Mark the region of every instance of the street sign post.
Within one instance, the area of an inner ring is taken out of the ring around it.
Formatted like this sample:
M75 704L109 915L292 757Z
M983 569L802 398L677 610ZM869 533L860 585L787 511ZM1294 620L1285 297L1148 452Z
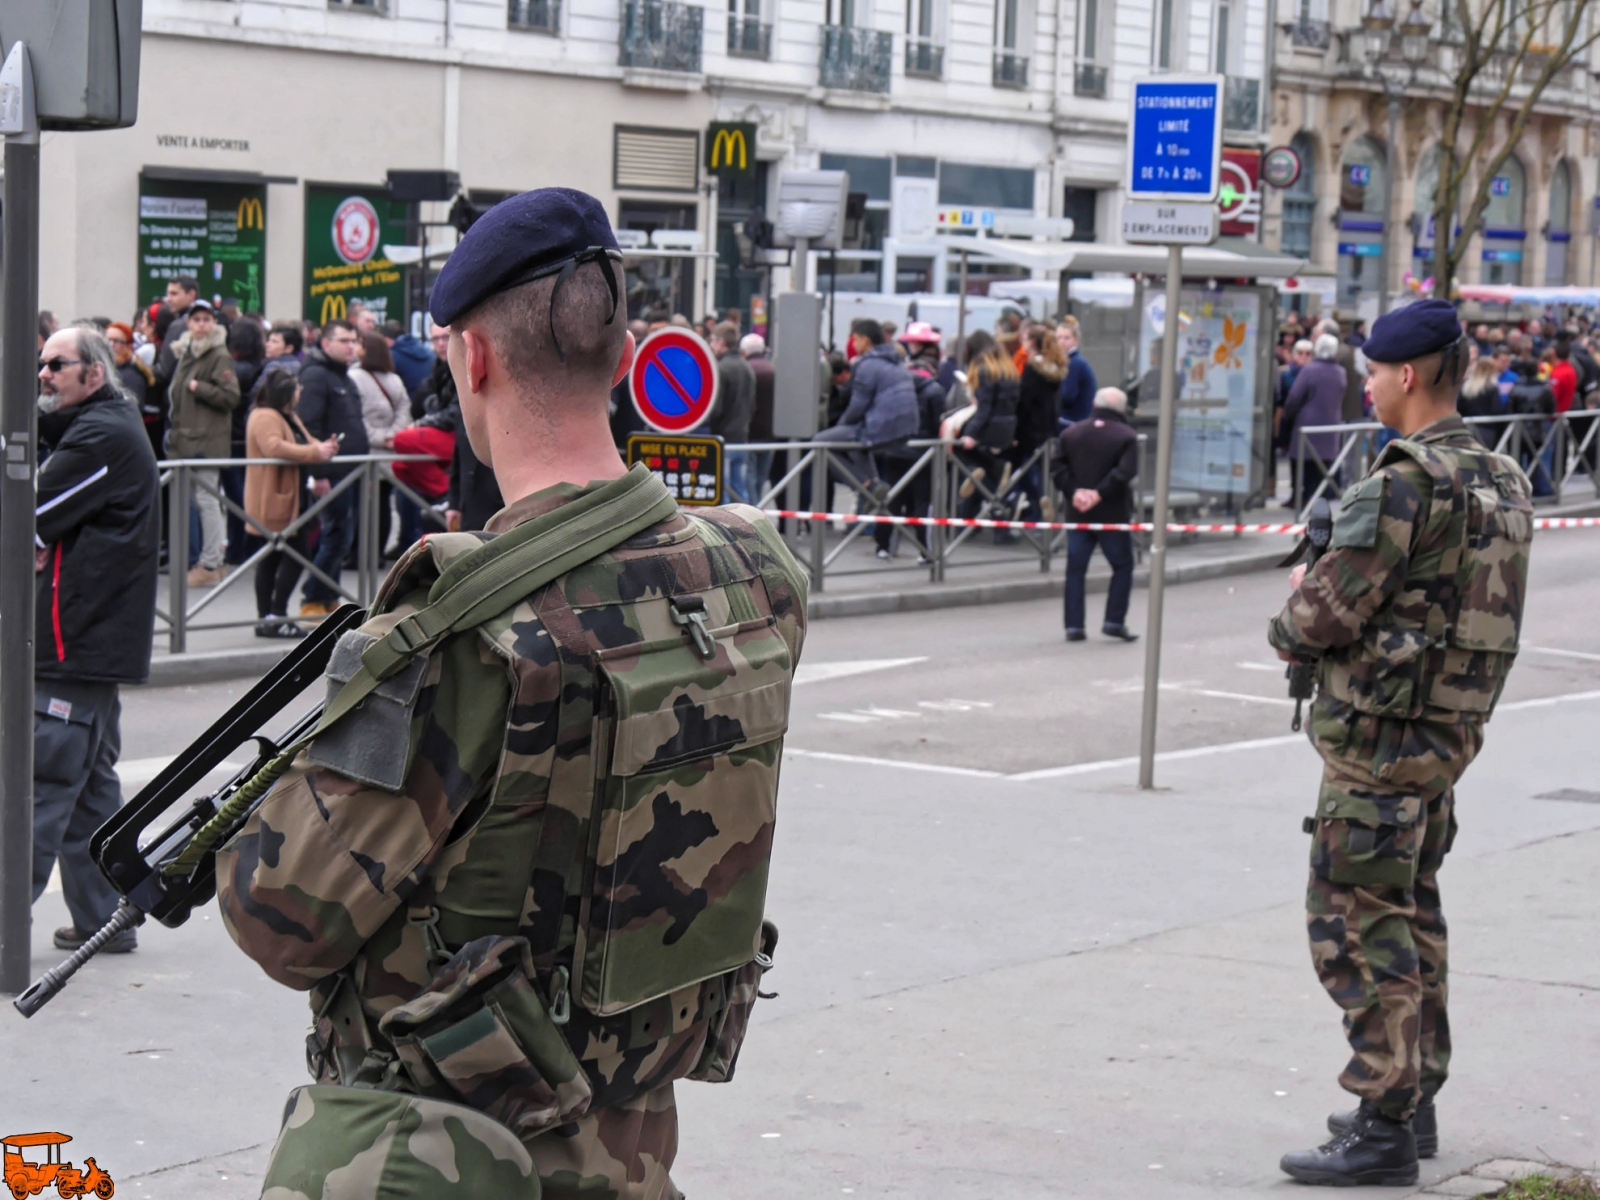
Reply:
M1214 242L1218 226L1216 202L1222 184L1222 76L1163 76L1134 81L1129 124L1127 202L1123 213L1124 239L1168 245L1168 256L1160 376L1161 383L1149 590L1139 776L1140 788L1152 789L1158 704L1165 559L1173 447L1182 245Z
M683 434L700 426L709 416L716 402L718 387L716 361L705 341L691 330L669 326L647 337L638 348L629 376L630 393L639 416L649 425L662 433Z

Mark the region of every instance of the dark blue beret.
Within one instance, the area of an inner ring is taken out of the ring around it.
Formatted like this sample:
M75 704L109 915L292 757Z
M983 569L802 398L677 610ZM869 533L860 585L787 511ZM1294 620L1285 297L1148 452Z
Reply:
M1382 363L1395 364L1407 362L1441 351L1462 337L1462 329L1458 313L1451 303L1437 299L1424 299L1377 317L1368 340L1360 347L1368 360Z
M620 251L602 203L591 195L569 188L545 188L519 194L494 206L471 226L451 254L432 287L429 306L433 321L447 326L489 297L562 270L565 265L608 257L620 259Z

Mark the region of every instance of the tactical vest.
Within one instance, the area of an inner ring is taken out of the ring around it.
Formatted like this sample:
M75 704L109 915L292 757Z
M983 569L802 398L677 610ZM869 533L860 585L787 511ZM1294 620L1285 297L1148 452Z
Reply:
M1374 522L1382 493L1370 487L1381 468L1409 457L1431 480L1431 511L1418 513L1418 528L1445 526L1437 545L1413 545L1405 583L1358 642L1321 660L1319 685L1324 693L1364 713L1413 720L1428 710L1491 715L1518 650L1533 524L1531 486L1514 461L1476 445L1401 440L1388 444L1370 475L1347 492L1344 507L1370 502Z
M371 942L351 973L314 992L313 1072L322 1082L362 1082L383 1067L390 1085L473 1104L526 1138L594 1107L615 1105L683 1076L719 1081L730 1077L761 972L768 967L777 932L763 917L781 752L805 600L805 579L771 524L752 509L728 508L663 520L477 624L482 645L505 665L514 693L493 788L402 911ZM451 560L483 544L470 534L435 537L412 571L449 573ZM409 1002L388 1008L370 1002L372 992L395 992L394 978L432 982Z

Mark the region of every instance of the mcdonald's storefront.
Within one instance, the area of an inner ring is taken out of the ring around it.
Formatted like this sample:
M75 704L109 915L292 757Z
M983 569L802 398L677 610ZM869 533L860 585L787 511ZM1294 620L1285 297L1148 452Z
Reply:
M234 301L244 311L261 311L266 294L266 182L195 178L193 173L146 168L139 180L138 270L138 301L142 305L164 297L167 279L179 275L192 275L198 282L201 295Z

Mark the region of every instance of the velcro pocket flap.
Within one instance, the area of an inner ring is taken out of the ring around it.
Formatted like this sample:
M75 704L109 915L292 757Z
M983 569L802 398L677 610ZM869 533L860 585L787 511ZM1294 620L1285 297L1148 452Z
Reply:
M1322 687L1333 698L1349 704L1358 711L1379 716L1410 719L1420 715L1423 703L1421 684L1428 650L1433 643L1425 634L1415 630L1389 627L1369 629L1362 639L1339 656L1324 658Z
M1384 476L1376 475L1362 480L1348 489L1342 499L1340 511L1334 522L1331 544L1333 548L1349 547L1359 549L1369 549L1376 545L1383 496Z
M410 763L410 721L425 679L429 657L419 653L395 674L378 684L350 713L316 736L306 755L314 766L326 768L369 786L392 792L401 791ZM326 670L328 706L362 667L362 653L379 639L372 634L354 629L339 637Z
M768 742L786 733L792 672L787 649L770 616L711 630L719 651L709 662L698 655L687 638L670 638L602 652L597 655L615 701L616 718L609 774L619 778L660 771Z

